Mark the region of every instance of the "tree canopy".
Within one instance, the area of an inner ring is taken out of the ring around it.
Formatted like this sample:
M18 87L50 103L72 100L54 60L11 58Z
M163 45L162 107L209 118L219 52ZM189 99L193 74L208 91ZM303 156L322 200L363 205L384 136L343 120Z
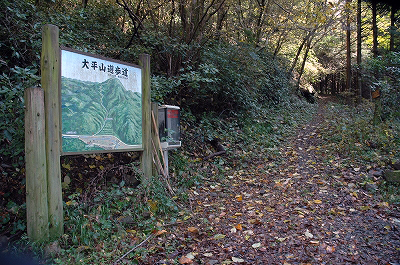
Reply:
M17 133L23 125L21 120L23 108L22 94L25 87L39 85L39 64L41 45L41 29L44 24L49 23L59 26L61 45L129 62L136 63L139 53L149 53L152 59L152 72L153 100L162 103L181 105L184 112L199 118L206 112L227 113L247 110L251 108L277 104L288 101L291 95L305 91L319 90L323 92L334 93L344 91L354 93L356 86L349 75L347 81L344 75L345 69L353 71L356 60L355 52L357 3L353 1L301 0L249 0L166 0L33 0L15 1L3 0L0 4L3 11L0 32L0 67L2 74L0 81L3 88L1 96L2 107L1 111L7 122L1 125L2 143L21 143L23 135ZM361 45L363 59L368 59L374 46L384 50L395 50L399 47L398 40L397 20L393 18L391 25L388 13L379 13L376 38L372 38L370 23L374 18L369 4L363 2L360 14L362 18ZM393 15L398 14L398 1L379 1L381 7L392 7ZM350 42L344 42L347 30ZM344 82L350 82L347 89L343 89ZM364 77L371 73L364 70Z

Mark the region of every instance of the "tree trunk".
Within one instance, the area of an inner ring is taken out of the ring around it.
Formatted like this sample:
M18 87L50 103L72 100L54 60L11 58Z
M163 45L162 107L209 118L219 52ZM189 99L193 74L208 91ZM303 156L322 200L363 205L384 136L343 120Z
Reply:
M351 91L351 40L350 21L350 14L349 10L347 10L346 27L346 50L347 48L346 56L346 91ZM351 0L346 0L346 3L351 3Z
M372 20L373 38L373 48L372 53L373 51L373 56L375 59L378 55L378 39L377 18L377 4L376 0L373 0L372 3Z
M361 6L362 0L358 0L357 9L357 63L358 67L357 68L356 83L358 98L357 100L359 104L361 103L362 95L362 88L361 73L362 53L362 46L361 48L362 40L362 35Z
M263 32L263 27L262 29L265 20L264 17L265 14L268 13L269 10L270 0L259 0L258 3L260 12L259 12L257 20L256 42L255 44L258 45L260 41L262 32Z
M394 51L394 33L395 19L395 14L397 10L396 9L393 5L391 8L390 20L391 19L390 36L390 51Z
M284 43L286 35L287 35L287 32L283 31L279 36L279 38L277 42L276 48L275 48L273 57L276 58L277 55L282 47L283 42Z
M309 37L309 34L307 34L307 35L303 40L301 44L298 49L297 53L295 57L289 72L292 73L296 65L301 52Z
M305 65L308 55L309 49L310 51L311 44L313 37L312 35L308 40L306 46L306 48L300 71L299 70L299 75L297 83L297 91L299 91L300 87L300 83L301 77L304 71Z

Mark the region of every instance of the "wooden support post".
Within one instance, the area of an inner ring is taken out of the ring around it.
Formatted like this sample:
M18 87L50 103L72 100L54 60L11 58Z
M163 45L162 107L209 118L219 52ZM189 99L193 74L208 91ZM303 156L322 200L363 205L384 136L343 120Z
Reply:
M151 107L152 111L151 110L152 120L153 123L153 115L156 121L156 124L158 124L158 104L156 103L151 103ZM154 128L154 124L151 128L152 128L152 143L156 144L157 142L158 132L158 128ZM152 175L155 176L159 174L157 167L154 163L152 169ZM157 150L157 147L156 148Z
M61 97L60 93L61 87L61 54L59 46L59 28L53 25L44 25L42 33L42 43L41 72L42 74L41 83L44 90L45 98L46 134L47 179L48 191L49 235L51 239L59 237L63 234L63 208L62 199L61 176L60 158L61 142L61 121L60 105Z
M44 96L44 91L40 88L37 87L33 88L29 88L25 90L25 144L26 188L27 227L28 238L32 241L46 241L49 237L48 214L47 185L46 149L45 146L45 119Z
M150 56L147 54L141 54L139 57L139 63L142 68L142 131L142 140L143 152L141 157L141 161L142 169L144 176L143 182L144 186L148 186L150 180L152 175L152 154L151 131L151 98L150 75Z

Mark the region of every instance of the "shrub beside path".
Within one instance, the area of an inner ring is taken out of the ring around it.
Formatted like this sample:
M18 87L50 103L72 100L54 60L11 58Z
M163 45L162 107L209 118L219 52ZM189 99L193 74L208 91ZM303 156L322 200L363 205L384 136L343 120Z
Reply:
M321 131L330 128L323 127L326 104L322 101L319 105L319 112L312 121L299 129L297 134L289 140L279 151L279 155L272 158L265 153L255 155L258 159L242 169L228 170L222 178L206 181L203 185L189 191L191 204L191 213L186 216L183 212L181 222L164 226L158 236L149 242L146 247L149 253L143 264L314 264L400 264L400 214L398 209L384 201L378 192L377 187L363 183L366 178L373 178L374 171L361 165L345 163L340 154L334 154L325 146L330 145L321 136Z

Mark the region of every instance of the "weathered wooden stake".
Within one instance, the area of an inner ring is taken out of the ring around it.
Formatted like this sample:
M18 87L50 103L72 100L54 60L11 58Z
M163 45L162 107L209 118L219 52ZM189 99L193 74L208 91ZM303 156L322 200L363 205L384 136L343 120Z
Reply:
M144 186L148 186L150 180L152 175L152 158L151 127L151 98L150 75L150 56L147 54L141 54L139 57L139 64L142 68L142 87L143 85L142 94L142 140L143 152L141 157L141 161L142 169L144 176L142 182Z
M153 124L151 132L152 143L156 144L157 139L156 139L158 136L158 128L154 128L153 120L153 116L154 116L156 124L158 124L158 104L152 102L151 104L151 108L152 124ZM152 169L152 175L155 176L159 174L157 167L154 163Z
M142 181L146 187L149 183L150 179L152 175L152 156L151 152L152 148L151 141L151 99L150 76L150 55L146 54L141 54L139 57L139 64L142 68L142 87L143 85L142 94L142 139L143 151L141 161L144 178Z
M26 194L27 220L27 229L28 237L33 241L46 241L49 237L48 214L47 185L46 149L45 146L45 119L44 96L44 92L42 88L34 87L36 88L29 88L25 90L25 138Z
M60 93L61 87L61 54L59 46L59 28L53 25L44 25L42 33L42 45L41 68L41 82L45 95L46 136L47 177L48 191L49 229L49 235L51 239L59 237L63 234L63 210L62 199L61 176L60 158L61 142L61 120L60 105L61 97Z

